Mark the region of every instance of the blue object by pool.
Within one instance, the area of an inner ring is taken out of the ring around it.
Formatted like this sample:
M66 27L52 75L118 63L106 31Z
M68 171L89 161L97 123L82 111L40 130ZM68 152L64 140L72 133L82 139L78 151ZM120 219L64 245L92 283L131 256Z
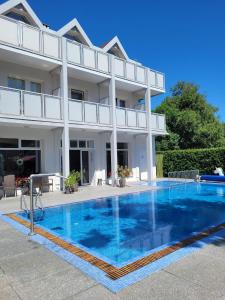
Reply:
M212 181L225 182L225 176L213 175L204 175L200 176L200 178L201 180Z
M105 198L59 206L45 209L45 218L36 222L36 224L54 233L60 237L77 245L100 258L102 258L115 265L120 266L143 256L159 247L166 246L170 243L184 239L197 232L201 232L211 226L225 222L225 186L217 184L199 183L189 183L185 184L177 185L170 189L169 188L132 194ZM17 213L25 218L26 218L26 213Z

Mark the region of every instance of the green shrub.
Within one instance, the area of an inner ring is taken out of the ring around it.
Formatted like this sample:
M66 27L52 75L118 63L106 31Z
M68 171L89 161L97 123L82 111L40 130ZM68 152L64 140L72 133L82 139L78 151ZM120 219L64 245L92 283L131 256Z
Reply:
M164 176L167 176L168 172L176 171L191 170L198 169L201 174L213 174L213 171L217 165L217 167L222 167L225 171L225 148L212 148L208 149L202 149L182 150L178 150L168 151L157 153L163 155L163 172Z
M157 154L156 157L156 174L158 178L164 177L163 176L163 154Z

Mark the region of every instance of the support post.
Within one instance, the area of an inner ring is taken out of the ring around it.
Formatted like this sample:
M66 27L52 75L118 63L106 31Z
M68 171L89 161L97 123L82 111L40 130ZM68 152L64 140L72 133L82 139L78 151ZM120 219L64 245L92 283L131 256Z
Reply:
M70 171L70 166L69 147L69 141L70 143L69 134L69 130L68 103L68 78L67 61L67 57L66 52L67 54L66 40L63 36L62 38L62 66L60 75L61 95L62 105L63 107L64 125L62 137L62 151L63 171L63 176L66 177L69 175Z
M117 134L116 115L116 100L115 102L116 96L115 77L115 66L114 57L110 55L111 59L111 77L109 85L109 96L111 108L111 110L112 130L110 141L111 145L111 171L112 185L114 186L116 185L117 177L117 169L118 165L117 158Z
M147 73L147 87L145 95L145 101L147 116L147 130L146 145L146 149L147 169L147 180L150 181L153 179L153 160L152 143L152 139L151 120L151 94L150 75L150 71L148 68Z

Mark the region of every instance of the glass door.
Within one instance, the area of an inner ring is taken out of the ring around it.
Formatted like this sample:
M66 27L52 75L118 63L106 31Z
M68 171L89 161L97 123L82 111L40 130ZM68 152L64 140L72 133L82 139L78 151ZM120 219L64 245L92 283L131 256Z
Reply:
M82 165L81 172L81 179L82 185L86 185L89 184L89 151L85 150L81 150L81 167Z
M85 185L89 184L89 151L85 150L70 150L70 171L74 171L72 170L79 171L81 175L80 185Z

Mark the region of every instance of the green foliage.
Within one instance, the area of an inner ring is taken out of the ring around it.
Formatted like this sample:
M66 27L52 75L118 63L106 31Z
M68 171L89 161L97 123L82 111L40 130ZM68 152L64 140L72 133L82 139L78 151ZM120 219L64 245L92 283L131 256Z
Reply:
M156 157L156 174L158 178L162 178L163 176L163 154L157 154Z
M217 108L208 103L206 97L199 92L199 87L191 83L180 81L171 89L172 95L166 98L155 110L154 112L166 114L167 129L170 135L166 137L161 137L157 138L157 150L170 150L179 149L202 148L221 147L225 145L224 131L224 126L216 116Z
M177 171L189 170L198 169L200 172L200 174L213 174L213 170L215 170L215 167L221 167L225 170L225 148L213 148L209 149L202 149L182 150L166 151L159 154L163 155L163 170L164 176L167 176L168 172Z
M77 184L80 180L80 172L74 170L72 171L71 171L70 175L66 178L64 184L65 182L65 187L68 188L73 188L75 184Z

